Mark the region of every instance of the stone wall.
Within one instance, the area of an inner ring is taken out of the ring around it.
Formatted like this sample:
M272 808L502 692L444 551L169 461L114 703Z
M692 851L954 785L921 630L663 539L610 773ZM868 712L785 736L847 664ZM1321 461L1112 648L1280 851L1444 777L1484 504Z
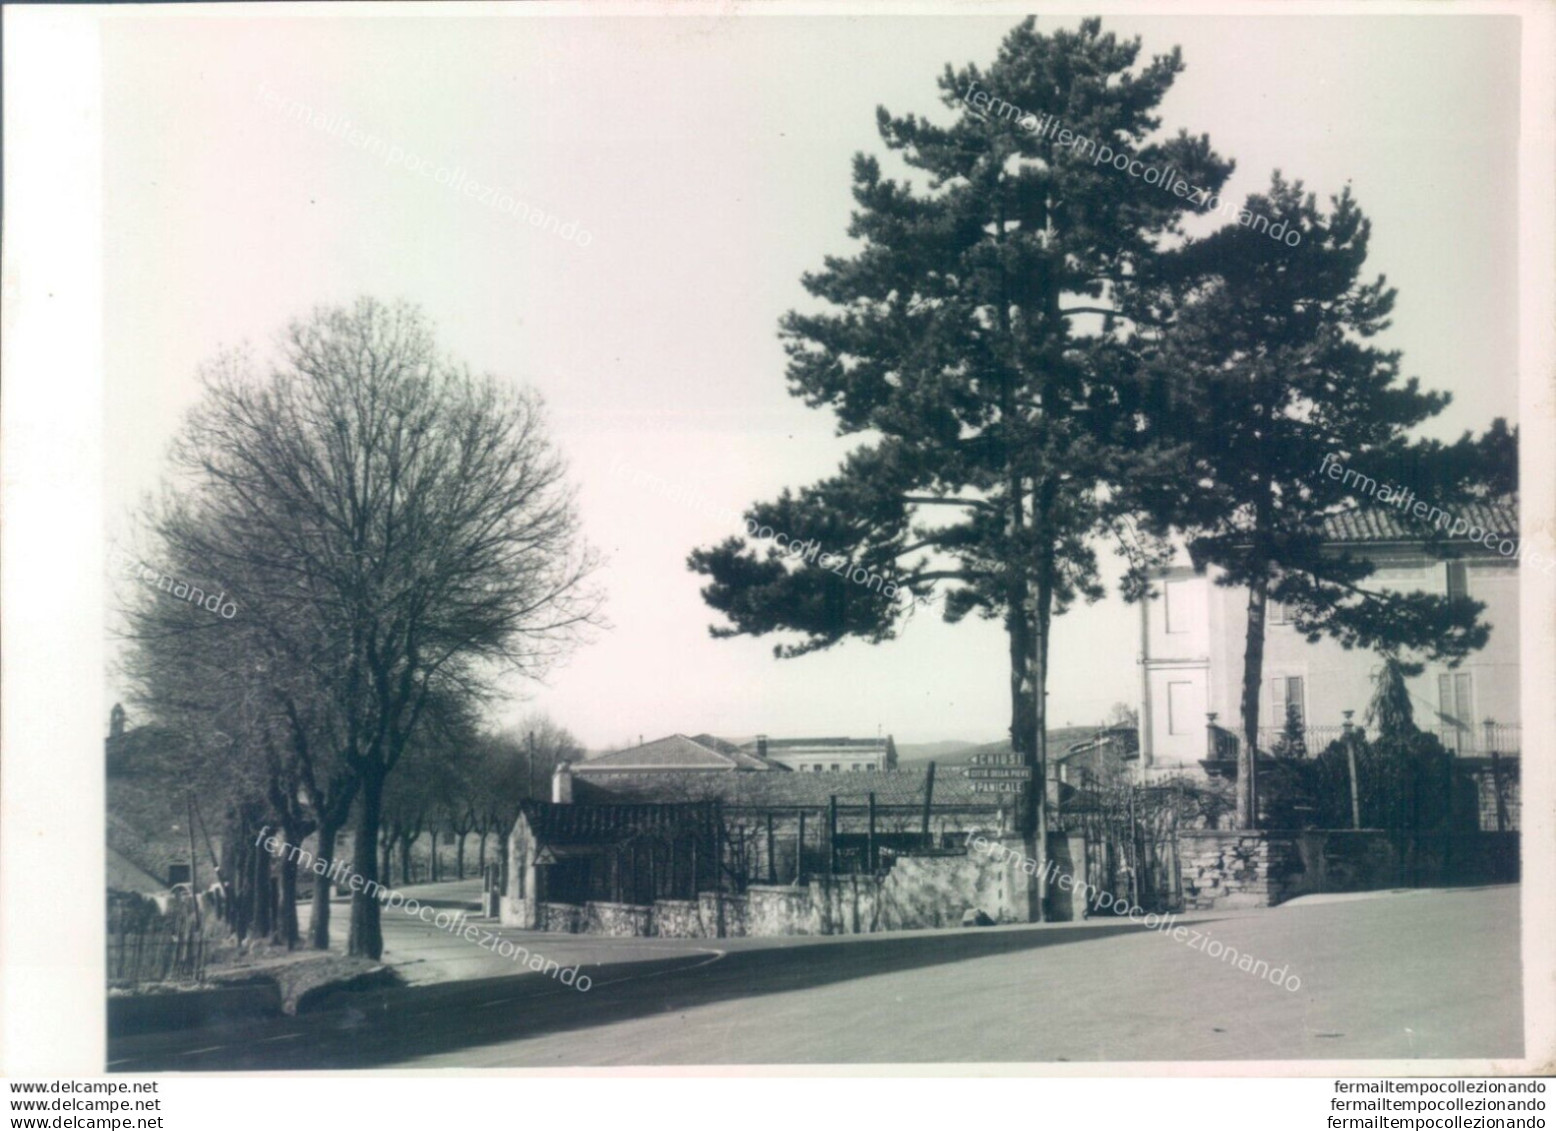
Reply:
M591 901L583 905L582 917L577 928L578 932L616 937L644 937L650 935L654 909L650 907L609 902L599 902Z
M1305 866L1294 835L1250 830L1180 830L1178 836L1185 910L1274 906L1301 890Z
M543 903L539 905L539 921L536 925L539 930L566 933L578 933L583 916L583 908L578 905Z
M822 923L812 885L798 886L751 886L745 896L746 912L744 922L747 934L754 936L811 935L827 933L821 929Z
M696 902L661 900L651 907L593 902L578 906L504 898L502 908L504 924L567 933L590 933L619 936L716 937L853 934L895 930L959 927L966 910L978 910L997 922L1025 921L1026 883L1019 856L1007 858L976 853L897 857L883 875L818 876L798 885L751 885L744 894L702 892Z
M898 860L881 885L878 905L872 909L882 930L959 927L965 910L980 910L997 922L1015 921L1010 900L1009 870L975 852L961 857L909 857Z
M652 908L652 934L657 936L686 938L705 937L698 901L684 900L659 900Z
M1180 830L1179 839L1185 909L1190 910L1272 906L1306 894L1379 890L1392 888L1517 881L1519 874L1519 838L1516 832L1449 834L1393 835L1381 830L1306 830L1299 832L1266 831Z

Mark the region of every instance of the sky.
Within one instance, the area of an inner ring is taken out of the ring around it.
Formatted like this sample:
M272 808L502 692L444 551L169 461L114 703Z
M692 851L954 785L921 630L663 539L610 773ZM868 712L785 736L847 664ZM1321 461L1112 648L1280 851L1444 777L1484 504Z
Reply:
M899 743L1002 738L1009 716L1005 639L992 621L948 626L921 612L894 642L845 644L798 660L774 659L775 638L715 640L686 554L736 532L725 514L828 475L857 440L835 436L833 418L788 396L776 324L785 311L808 304L800 275L849 250L850 161L860 151L887 157L874 127L876 106L950 120L934 82L946 65L989 64L1013 16L564 17L516 7L502 17L298 16L290 9L188 18L121 9L104 20L105 448L108 539L124 539L139 500L157 489L181 415L198 399L197 367L220 349L247 341L263 355L289 319L366 294L418 303L436 325L441 346L474 369L539 391L577 491L583 531L607 560L599 575L609 623L542 683L516 680L495 724L542 709L594 748L672 734L894 735ZM1447 438L1517 413L1519 21L1513 17L1112 16L1104 27L1143 40L1142 56L1181 46L1187 67L1161 107L1165 132L1204 132L1238 164L1227 194L1263 190L1274 168L1325 198L1348 184L1374 225L1368 268L1400 289L1388 346L1402 350L1404 371L1455 400L1424 432ZM1049 689L1053 723L1083 725L1138 697L1138 611L1113 596L1056 622ZM300 106L547 213L582 235L567 240L287 113ZM1051 17L1038 27L1075 26L1077 17Z

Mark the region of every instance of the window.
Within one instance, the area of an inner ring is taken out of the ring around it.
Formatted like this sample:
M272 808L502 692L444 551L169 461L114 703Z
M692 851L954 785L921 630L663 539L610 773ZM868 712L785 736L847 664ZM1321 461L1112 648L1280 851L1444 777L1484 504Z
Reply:
M1196 684L1190 681L1172 681L1167 684L1168 730L1169 735L1185 735L1192 734L1205 723L1203 696Z
M1204 579L1197 577L1187 577L1168 581L1163 584L1164 625L1166 634L1191 634L1204 631L1207 617L1206 593Z
M879 768L874 764L872 763L867 766L867 770L870 772L875 772Z
M1468 598L1468 591L1466 569L1466 564L1462 562L1448 562L1446 566L1447 597L1451 600Z
M1291 623L1290 614L1288 608L1283 602L1275 601L1269 601L1267 622L1276 625L1286 625Z
M840 765L835 763L830 766L831 771L836 772L840 770Z
M1456 752L1467 752L1473 748L1474 732L1473 680L1471 672L1446 672L1439 676L1439 691L1440 713L1444 727L1442 738L1445 746Z
M1295 704L1297 722L1306 724L1305 708L1304 681L1303 676L1276 676L1272 682L1271 711L1271 726L1284 727L1288 716L1288 704Z
M1167 581L1163 587L1163 599L1166 634L1175 634L1189 631L1186 623L1187 603L1183 582Z
M850 766L850 772L862 772L862 766L859 764L854 764Z

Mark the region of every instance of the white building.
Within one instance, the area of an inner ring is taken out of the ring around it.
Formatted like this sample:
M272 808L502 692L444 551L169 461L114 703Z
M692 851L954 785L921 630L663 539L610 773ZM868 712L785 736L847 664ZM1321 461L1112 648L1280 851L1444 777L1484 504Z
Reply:
M882 772L897 768L897 752L891 735L882 738L808 738L774 739L760 735L741 749L799 772Z
M1452 669L1440 661L1407 682L1418 727L1435 732L1447 747L1465 755L1520 752L1518 559L1461 538L1450 543L1461 557L1448 562L1428 554L1413 531L1392 512L1375 508L1334 516L1325 526L1331 545L1363 553L1379 567L1367 583L1400 591L1464 594L1486 605L1481 618L1492 627L1488 644ZM1208 720L1240 737L1242 729L1240 707L1247 612L1247 590L1215 584L1216 573L1182 565L1162 572L1156 596L1141 605L1141 768L1148 778L1199 768L1209 751ZM1341 733L1347 710L1360 725L1373 692L1372 678L1381 661L1374 652L1345 648L1328 636L1313 644L1297 633L1281 607L1272 601L1267 609L1259 749L1269 751L1285 724L1288 703L1294 704L1307 730L1307 746L1316 751ZM1461 507L1471 527L1497 531L1517 544L1516 500Z

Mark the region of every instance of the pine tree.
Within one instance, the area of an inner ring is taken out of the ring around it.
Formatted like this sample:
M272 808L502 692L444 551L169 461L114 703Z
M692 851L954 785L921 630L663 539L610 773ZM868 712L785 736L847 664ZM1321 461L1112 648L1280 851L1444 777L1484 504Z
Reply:
M1375 727L1381 740L1391 741L1412 738L1418 731L1413 718L1413 710L1405 680L1406 668L1397 657L1388 656L1374 677L1374 693L1366 713L1366 724Z
M1037 859L1044 859L1045 692L1050 621L1078 600L1101 597L1094 537L1114 520L1106 484L1126 471L1133 413L1119 381L1125 328L1151 316L1145 287L1164 242L1180 234L1181 218L1209 206L1143 179L1150 167L1214 191L1231 171L1202 136L1149 140L1161 124L1154 111L1184 65L1176 49L1135 70L1140 40L1120 42L1095 19L1043 36L1030 18L1010 32L990 70L947 68L939 82L943 102L959 113L951 126L877 110L881 138L928 186L885 179L875 157L855 157L852 235L864 245L852 258L832 257L803 283L829 311L789 314L782 322L792 394L835 413L840 433L870 435L832 478L749 509L750 530L769 528L811 548L802 559L737 539L691 553L690 567L710 578L703 598L732 622L713 635L798 633L801 640L774 649L781 658L827 648L852 635L875 643L891 639L916 606L945 582L944 618L953 624L969 614L1002 620L1008 638L1012 744L1033 771L1020 822ZM818 548L841 558L842 571L810 560ZM1120 156L1138 172L1104 162L1100 146Z
M1129 485L1138 506L1185 532L1195 562L1220 567L1219 584L1248 590L1241 709L1244 740L1239 751L1238 824L1254 824L1253 786L1267 602L1279 600L1310 643L1329 635L1346 646L1415 651L1431 659L1455 660L1484 644L1490 630L1477 620L1482 604L1423 593L1399 593L1367 584L1376 567L1366 556L1326 545L1325 519L1336 513L1396 501L1407 488L1441 506L1512 482L1508 457L1517 444L1499 421L1481 442L1466 437L1455 445L1411 441L1408 430L1443 410L1447 394L1422 392L1415 378L1400 382L1400 356L1369 343L1385 327L1396 295L1383 278L1362 281L1371 225L1346 189L1324 215L1309 194L1275 174L1268 194L1251 196L1245 209L1301 234L1297 246L1278 243L1249 225L1229 225L1176 256L1180 299L1171 333L1141 345L1140 394L1160 443L1178 454ZM1422 540L1446 554L1444 530L1422 523Z

